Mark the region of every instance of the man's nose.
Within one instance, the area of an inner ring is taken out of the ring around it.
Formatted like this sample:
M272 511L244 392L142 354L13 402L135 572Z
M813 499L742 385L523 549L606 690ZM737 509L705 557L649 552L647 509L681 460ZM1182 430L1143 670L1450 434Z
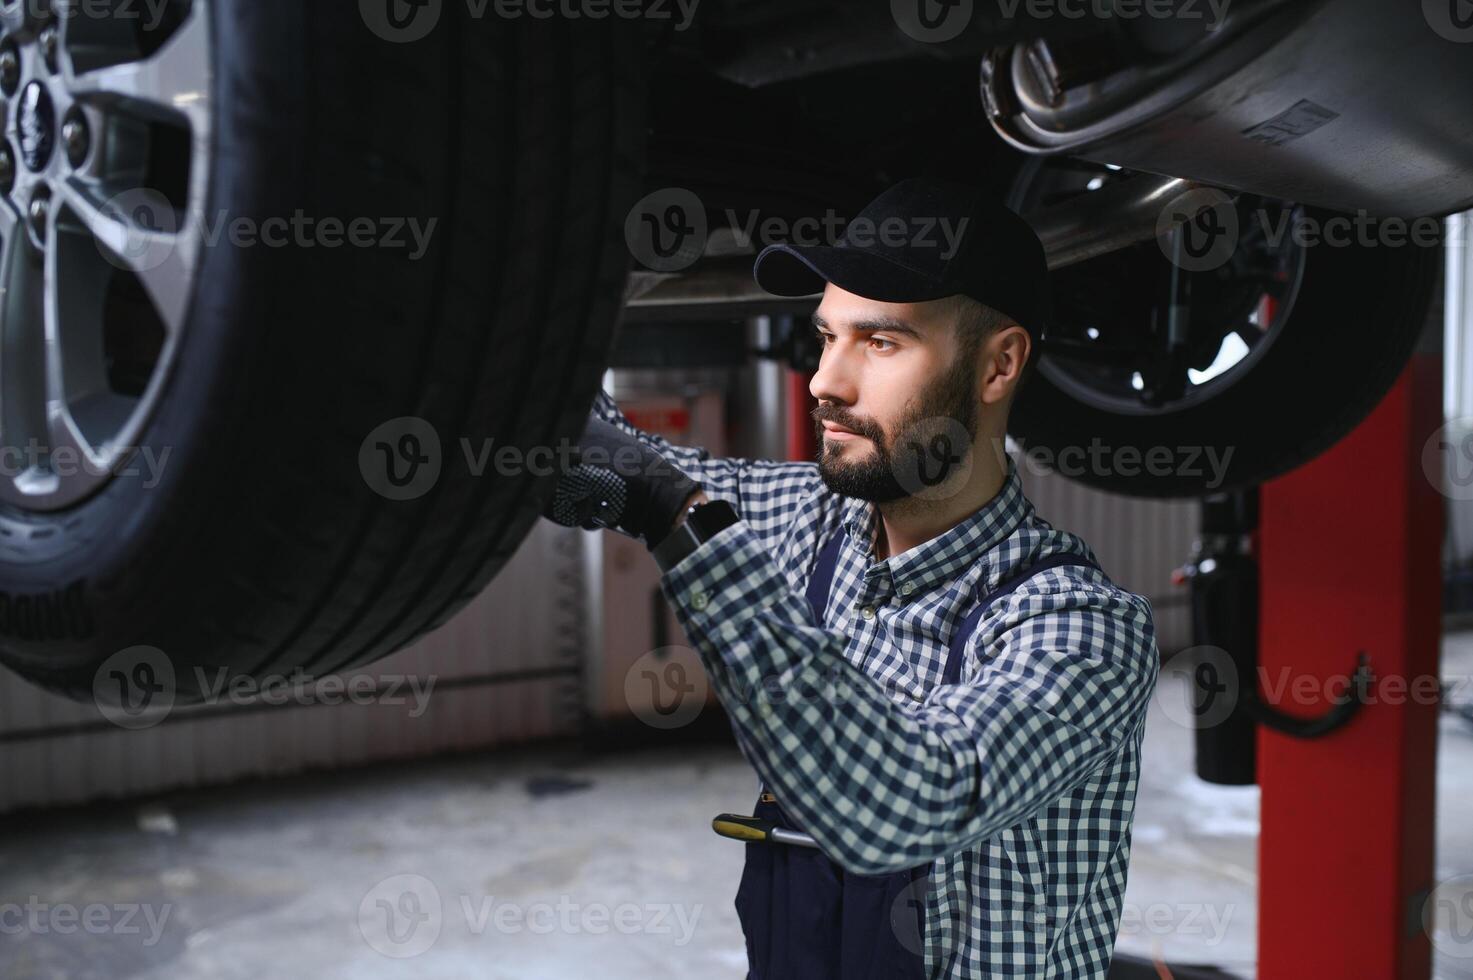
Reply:
M820 402L826 401L843 405L852 405L857 397L857 391L852 372L841 353L829 348L822 353L818 367L810 382L810 393Z

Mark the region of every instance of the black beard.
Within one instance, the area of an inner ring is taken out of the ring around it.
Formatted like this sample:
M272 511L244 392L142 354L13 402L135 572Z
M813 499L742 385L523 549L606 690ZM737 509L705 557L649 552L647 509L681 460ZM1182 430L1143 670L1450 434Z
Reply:
M843 446L823 439L822 420L850 426L843 414L821 406L813 412L819 441L818 460L820 475L830 490L841 495L878 503L887 503L913 496L896 475L903 471L897 463L894 448L884 432L874 425L855 427L855 431L871 441L875 450L860 460L842 460ZM926 388L917 402L903 415L893 430L903 436L925 420L939 418L955 419L975 441L977 419L975 358L958 356L948 372ZM913 450L902 437L902 450Z

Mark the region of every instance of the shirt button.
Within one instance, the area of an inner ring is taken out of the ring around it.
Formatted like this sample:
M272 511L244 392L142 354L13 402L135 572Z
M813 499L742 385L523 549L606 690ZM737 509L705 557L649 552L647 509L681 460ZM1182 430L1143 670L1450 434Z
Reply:
M902 595L911 595L915 590L915 585L911 582L906 582L901 584L899 590Z
M698 610L702 610L707 607L709 600L709 596L705 591L697 590L691 596L691 604L694 609Z
M873 607L867 605L861 608L861 614L865 620L869 620L873 619L875 615L875 611Z

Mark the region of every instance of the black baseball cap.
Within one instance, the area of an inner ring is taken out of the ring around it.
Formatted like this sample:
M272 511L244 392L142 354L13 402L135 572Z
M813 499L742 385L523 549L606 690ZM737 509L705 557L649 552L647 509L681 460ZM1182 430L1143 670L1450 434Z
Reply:
M753 275L763 290L781 296L805 296L819 293L830 282L849 292L881 302L906 303L964 294L1007 316L1039 338L1048 315L1047 270L1044 249L1035 232L1024 219L977 188L962 183L925 178L903 180L878 196L846 226L843 234L834 245L773 244L758 254Z

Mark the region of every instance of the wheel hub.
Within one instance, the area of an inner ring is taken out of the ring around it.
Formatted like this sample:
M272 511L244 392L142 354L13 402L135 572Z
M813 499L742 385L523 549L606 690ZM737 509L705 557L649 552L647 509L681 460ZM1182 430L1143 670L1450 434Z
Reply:
M1261 230L1267 222L1241 219L1242 235L1233 239L1229 254L1216 264L1197 268L1165 252L1162 241L1141 243L1098 255L1054 273L1055 308L1038 371L1056 386L1087 405L1121 415L1166 415L1217 396L1243 378L1276 340L1293 307L1304 264L1303 250L1287 238L1271 244ZM1008 203L1025 214L1046 206L1062 207L1117 180L1136 180L1129 172L1083 160L1036 161L1021 170ZM1241 201L1233 207L1250 208L1253 202Z
M201 243L209 141L210 50L206 0L158 0L178 16L160 18L156 35L142 36L130 4L84 12L69 0L0 1L0 106L5 114L0 149L0 388L0 503L31 512L71 508L109 483L133 456L164 386L184 325ZM140 225L137 215L154 215L156 220Z
M31 80L22 91L17 109L17 127L22 158L29 169L34 172L42 172L50 161L56 142L56 114L53 101L45 85L38 80Z

